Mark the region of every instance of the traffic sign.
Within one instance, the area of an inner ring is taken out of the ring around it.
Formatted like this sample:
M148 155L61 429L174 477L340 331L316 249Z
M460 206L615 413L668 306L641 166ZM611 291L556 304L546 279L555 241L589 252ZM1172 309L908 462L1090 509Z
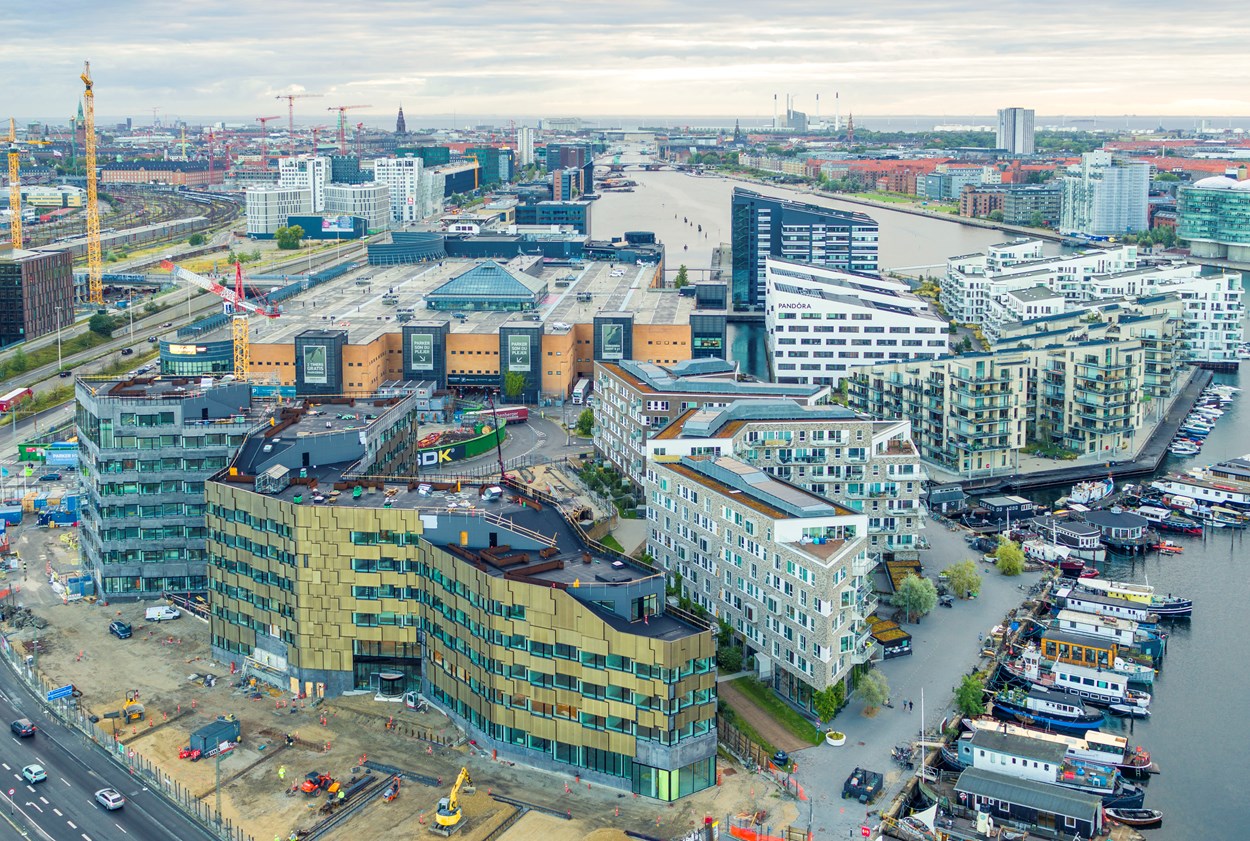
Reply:
M47 701L51 702L55 700L71 697L74 687L70 684L51 690L47 694Z

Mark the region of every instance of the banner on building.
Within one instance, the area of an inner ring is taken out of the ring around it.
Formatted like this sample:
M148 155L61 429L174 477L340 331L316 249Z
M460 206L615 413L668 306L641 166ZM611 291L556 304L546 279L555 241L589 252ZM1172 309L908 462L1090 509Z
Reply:
M410 335L410 366L412 370L429 371L434 369L434 335L427 333L415 333Z
M624 331L623 325L608 323L603 325L602 332L602 358L612 360L618 360L624 357L623 337Z
M312 384L324 384L328 383L327 370L327 348L322 345L308 345L303 347L304 363L304 382Z
M508 371L527 372L531 370L531 343L530 336L525 334L511 334L507 336L508 356Z

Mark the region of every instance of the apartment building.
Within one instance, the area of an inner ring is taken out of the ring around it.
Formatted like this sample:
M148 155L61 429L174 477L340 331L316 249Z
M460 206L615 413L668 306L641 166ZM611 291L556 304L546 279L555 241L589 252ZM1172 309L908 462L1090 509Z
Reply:
M877 604L868 576L875 563L867 548L867 516L845 508L728 456L658 456L647 465L648 552L665 570L680 575L683 594L731 626L747 647L748 663L776 692L804 709L812 710L814 694L839 682L846 683L852 667L870 660L874 645L866 619Z
M947 351L946 322L931 311L926 301L911 293L908 286L900 281L773 258L766 259L765 321L769 356L775 382L837 385L852 368L882 360L933 358Z
M440 213L443 207L443 180L418 157L403 158L379 158L374 160L374 178L389 188L391 218L396 221L406 223L422 221Z
M331 184L325 187L325 213L332 215L346 215L365 219L367 230L371 232L389 230L391 220L391 200L387 184L373 182L364 184Z
M1059 230L1063 233L1105 237L1149 230L1148 203L1151 163L1120 158L1107 151L1083 152L1080 163L1070 169L1062 179L1063 195Z
M1031 155L1034 151L1035 134L1034 130L1035 118L1035 110L1016 107L998 109L997 115L996 146L1011 155Z
M615 362L595 361L595 416L594 443L597 451L637 484L641 485L645 472L647 440L689 409L725 407L739 400L758 401L793 400L805 405L817 405L830 402L831 389L824 385L771 383L740 381L736 365L717 359L691 360L666 366L627 359Z
M249 237L270 237L280 228L286 226L290 217L310 214L313 210L311 190L289 187L259 186L248 188L245 192L247 233Z
M326 189L331 183L332 164L330 158L318 156L302 156L279 159L278 186L286 188L308 191L310 195L311 205L308 212L321 213L326 211Z
M917 533L925 527L918 500L925 478L907 421L872 421L840 406L803 407L792 401L744 401L725 408L690 409L646 443L648 462L667 457L700 455L729 456L868 517L868 549L874 556L890 560L912 560L918 557Z
M1195 256L1219 258L1243 262L1250 261L1250 179L1244 179L1244 168L1241 181L1222 175L1203 178L1178 189L1178 235L1189 244Z
M358 688L395 696L417 689L467 731L478 746L511 760L669 802L716 784L715 639L709 624L666 604L664 572L624 556L600 554L550 498L537 499L522 485L508 485L504 498L482 499L476 487L425 491L401 475L414 456L417 407L411 398L372 402L374 419L363 423L311 404L284 409L275 426L251 435L236 460L207 484L207 518L213 655L285 691L323 698Z
M91 380L79 378L76 383L77 414L76 427L83 478L80 541L84 565L96 580L98 591L109 599L158 597L165 593L199 593L207 590L205 510L205 481L226 466L249 432L264 421L263 409L252 405L251 387L245 383L203 381L196 379Z

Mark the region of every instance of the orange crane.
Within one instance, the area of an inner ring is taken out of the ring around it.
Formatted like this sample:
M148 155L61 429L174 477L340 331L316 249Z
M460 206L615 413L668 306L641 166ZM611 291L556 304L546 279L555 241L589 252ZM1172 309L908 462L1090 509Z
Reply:
M20 169L20 144L31 145L50 145L50 141L36 140L17 141L15 121L12 117L7 142L9 143L8 152L9 194L11 216L10 227L12 246L16 249L21 249L23 245L21 210Z
M275 305L250 301L244 296L242 266L236 262L236 273L235 286L233 290L208 278L176 265L172 261L164 260L160 265L175 277L212 293L224 300L226 313L232 316L232 335L234 347L234 376L241 381L246 381L250 372L250 336L248 324L248 313L255 313L270 318L277 318L281 314Z
M276 95L275 99L286 99L288 103L289 131L289 157L295 157L294 138L294 125L293 112L295 99L306 98L320 98L322 94L297 93Z
M332 130L331 127L323 126L316 126L311 128L312 142L312 155L317 155L319 150L318 145L318 138L320 133L327 130Z
M332 106L325 110L333 111L337 110L339 114L338 137L340 154L346 155L345 111L373 107L369 105L350 105L346 106Z
M262 170L268 170L268 138L267 123L273 120L279 119L280 115L276 116L262 117L255 118L261 125L262 164Z
M85 133L85 161L87 184L87 245L89 289L89 303L103 305L102 262L96 162L96 148L93 81L90 74L89 62L84 62L84 71L79 76L85 87L84 98Z
M361 122L356 124L355 129L355 149L357 158L361 160L361 140L364 128L363 122Z

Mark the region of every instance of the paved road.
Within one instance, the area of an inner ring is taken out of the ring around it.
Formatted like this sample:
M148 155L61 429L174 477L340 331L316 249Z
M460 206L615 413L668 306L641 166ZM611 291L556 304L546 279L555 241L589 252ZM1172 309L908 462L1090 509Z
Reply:
M22 716L32 719L40 730L35 736L20 740L10 735L7 725L0 737L0 805L14 824L32 827L30 837L53 841L164 841L172 838L202 841L215 837L194 823L160 795L148 789L109 758L104 749L49 716L13 672L7 661L0 665L0 723L6 724ZM120 811L108 812L95 803L94 792L105 787L115 787L128 801ZM32 763L43 765L49 778L44 782L31 786L21 778L21 768ZM13 837L11 827L0 823L0 837Z

